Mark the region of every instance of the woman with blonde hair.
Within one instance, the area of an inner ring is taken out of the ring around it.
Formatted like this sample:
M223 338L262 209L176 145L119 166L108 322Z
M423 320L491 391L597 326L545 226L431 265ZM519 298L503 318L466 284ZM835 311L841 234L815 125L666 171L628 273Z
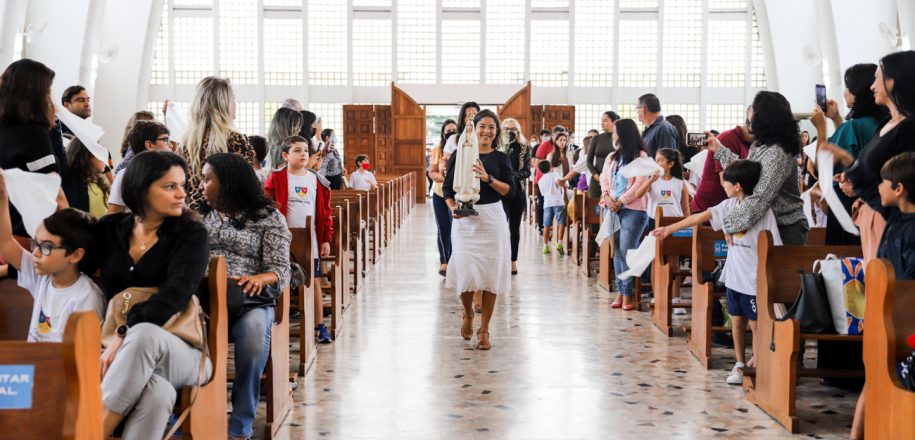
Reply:
M511 260L512 264L511 275L517 275L517 261L520 236L520 224L527 205L526 180L531 176L531 149L523 135L521 124L515 118L506 118L502 123L502 152L508 155L513 171L513 177L515 190L513 196L505 200L504 206L508 218L511 244Z
M256 161L256 153L246 136L235 130L234 122L236 107L235 96L229 80L216 77L206 77L199 82L190 108L187 132L178 152L188 162L189 168L188 178L185 185L188 196L188 205L195 210L199 210L205 203L200 187L202 176L202 169L209 155L220 153L236 153L245 158L253 167Z

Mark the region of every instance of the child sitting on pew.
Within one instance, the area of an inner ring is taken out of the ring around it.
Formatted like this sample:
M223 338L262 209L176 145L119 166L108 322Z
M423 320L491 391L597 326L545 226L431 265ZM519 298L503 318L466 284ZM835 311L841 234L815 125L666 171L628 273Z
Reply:
M753 359L745 363L745 331L748 319L753 335L757 332L756 325L757 312L756 297L756 277L758 262L757 250L758 236L761 231L770 231L775 245L782 244L774 214L770 208L761 219L747 231L731 235L725 235L729 245L728 253L721 278L726 287L728 312L732 315L732 334L737 362L725 381L729 384L740 385L743 380L742 367L754 365ZM723 187L729 198L706 211L689 217L677 223L656 229L653 234L660 239L664 238L681 229L696 226L709 221L714 230L722 230L724 218L741 204L745 197L752 195L754 189L760 178L761 163L748 160L738 160L730 163L725 169L723 175Z
M543 254L550 254L551 230L555 219L557 235L556 251L563 256L564 250L562 244L564 230L566 211L563 182L559 172L553 169L561 164L558 158L551 160L541 160L537 166L542 175L537 184L540 192L544 196L543 215Z
M915 185L915 152L906 152L893 157L883 165L880 174L882 180L878 187L880 198L880 205L870 206L881 213L887 221L878 247L877 258L887 259L893 266L897 279L904 280L915 279L915 192L910 191ZM852 425L852 439L864 438L864 390L862 390L856 408ZM915 338L910 338L914 343Z
M71 314L82 311L95 311L101 321L105 305L102 292L89 277L79 271L78 264L83 258L91 240L95 219L86 213L72 208L61 209L45 219L30 242L31 252L27 252L13 236L9 207L9 197L3 174L0 172L0 255L18 270L18 285L30 292L34 300L28 338L28 342L61 342L67 321Z
M351 189L356 190L368 191L373 189L377 189L378 185L376 180L373 174L370 170L370 163L367 155L361 154L355 158L356 170L349 177L349 182Z
M276 201L279 210L285 217L289 228L302 228L306 226L307 217L314 217L315 230L312 236L312 255L314 255L314 277L322 277L319 254L322 257L330 254L330 242L333 237L333 231L330 202L331 197L329 182L310 167L309 143L305 138L298 136L291 136L284 141L282 149L282 156L287 166L271 174L264 187L267 197ZM326 343L332 342L331 335L323 321L323 294L321 290L321 283L314 283L315 287L314 293L316 333L317 342ZM318 244L320 242L320 254Z

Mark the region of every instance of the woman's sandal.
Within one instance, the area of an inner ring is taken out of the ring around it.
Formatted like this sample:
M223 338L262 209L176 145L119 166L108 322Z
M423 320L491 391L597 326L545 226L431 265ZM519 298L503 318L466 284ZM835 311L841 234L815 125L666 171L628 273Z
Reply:
M491 349L492 345L489 339L489 332L481 332L477 331L478 340L477 349L482 350L487 350Z
M472 329L473 325L473 317L468 318L466 315L462 317L461 335L464 340L471 340L473 333ZM469 321L469 326L468 324Z

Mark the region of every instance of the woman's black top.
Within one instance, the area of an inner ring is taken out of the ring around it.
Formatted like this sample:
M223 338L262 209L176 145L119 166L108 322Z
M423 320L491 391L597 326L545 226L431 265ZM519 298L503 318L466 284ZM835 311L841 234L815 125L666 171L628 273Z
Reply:
M508 153L510 164L513 170L513 175L516 187L516 195L524 192L524 188L520 184L531 176L531 149L516 141L508 146Z
M480 198L476 205L482 205L499 202L503 199L507 199L513 196L515 189L514 177L515 173L508 156L501 152L495 150L486 154L480 154L479 157L482 162L487 173L493 178L509 185L509 192L503 197L488 184L480 181ZM454 199L456 193L453 188L453 177L457 154L451 154L448 164L446 177L443 186L443 194L445 199Z
M175 314L185 308L192 295L197 292L205 275L209 258L208 234L203 224L187 215L181 217L167 218L158 231L158 239L135 264L129 253L130 242L135 216L131 212L104 216L96 226L93 242L81 267L83 273L92 274L101 269L101 286L108 300L128 287L159 287L158 292L145 302L132 306L127 318L127 326L145 322L162 325Z
M48 127L37 124L6 126L0 127L0 168L5 169L17 168L25 171L45 174L60 172L60 166L59 159L55 154ZM28 236L19 213L10 201L9 207L13 234L20 236Z
M879 205L880 201L877 187L881 181L880 170L889 159L901 153L915 150L915 118L907 118L881 137L879 134L874 136L862 151L854 165L845 172L847 178L851 180L855 193L871 206Z

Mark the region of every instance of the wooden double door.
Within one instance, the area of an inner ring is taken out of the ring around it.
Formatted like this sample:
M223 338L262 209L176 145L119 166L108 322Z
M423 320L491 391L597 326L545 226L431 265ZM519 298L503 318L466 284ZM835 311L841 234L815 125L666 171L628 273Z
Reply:
M501 106L497 107L500 119L511 118L518 120L525 136L538 135L542 129L551 129L557 125L561 125L568 130L574 130L575 122L575 107L571 105L531 105L531 85L529 81L527 84Z

